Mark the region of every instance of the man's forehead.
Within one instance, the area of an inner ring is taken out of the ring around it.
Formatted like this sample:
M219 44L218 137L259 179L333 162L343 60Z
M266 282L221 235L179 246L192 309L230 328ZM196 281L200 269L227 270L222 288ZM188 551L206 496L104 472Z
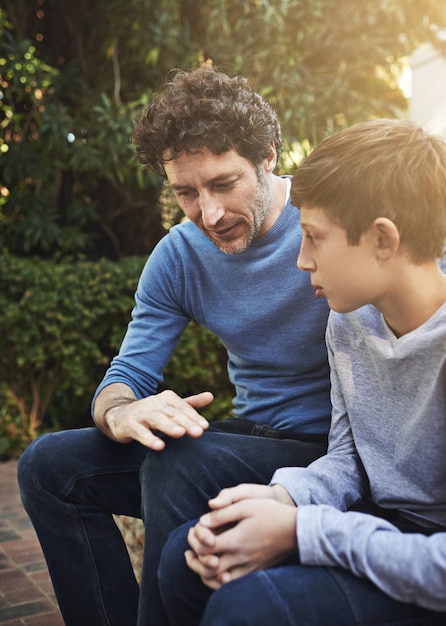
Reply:
M163 154L163 164L165 165L173 161L201 158L203 157L216 158L222 157L226 155L236 155L243 159L233 147L223 152L217 153L207 146L198 146L196 147L189 147L186 149L180 151L176 151L171 149L166 149Z
M203 177L207 179L216 179L242 172L247 168L253 168L251 162L245 158L240 156L235 150L231 150L218 155L205 148L197 151L187 153L183 152L174 158L164 162L164 168L168 179L171 184L175 184L177 180L182 180L193 179L197 177Z

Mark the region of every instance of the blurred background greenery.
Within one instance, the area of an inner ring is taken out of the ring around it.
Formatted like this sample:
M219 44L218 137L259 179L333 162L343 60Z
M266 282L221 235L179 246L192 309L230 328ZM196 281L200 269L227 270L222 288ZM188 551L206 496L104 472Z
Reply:
M427 41L445 55L446 4L441 0L122 0L0 0L0 459L19 453L30 440L45 430L80 426L89 422L89 402L96 386L121 342L133 303L133 295L142 265L159 239L180 216L163 182L138 166L129 142L133 118L172 69L211 63L231 74L244 74L276 108L283 127L285 148L278 170L290 174L303 157L326 135L356 122L375 117L405 117L408 103L400 82L410 54ZM182 395L209 388L217 398L207 418L220 420L230 412L232 390L226 375L226 354L217 340L207 331L191 323L166 370L164 384Z

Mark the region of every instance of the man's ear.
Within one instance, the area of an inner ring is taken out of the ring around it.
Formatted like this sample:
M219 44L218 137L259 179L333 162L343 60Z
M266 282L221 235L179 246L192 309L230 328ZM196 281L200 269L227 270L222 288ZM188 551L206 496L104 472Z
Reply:
M277 152L276 147L274 141L271 141L270 148L271 146L271 151L269 156L265 159L264 164L265 162L265 169L267 173L269 173L273 172L277 164Z
M371 226L371 230L377 256L382 260L386 260L392 257L398 250L400 246L400 234L398 228L392 220L380 216L379 218L375 219Z

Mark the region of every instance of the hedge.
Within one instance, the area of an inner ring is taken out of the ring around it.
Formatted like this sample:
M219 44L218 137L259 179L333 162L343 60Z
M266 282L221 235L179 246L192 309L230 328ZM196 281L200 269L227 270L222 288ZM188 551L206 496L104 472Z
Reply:
M145 262L143 258L127 258L121 261L50 260L17 257L5 252L0 258L0 460L21 452L30 441L42 432L80 426L90 422L89 407L92 395L122 341L134 302L133 297L139 275ZM209 420L221 419L230 413L233 389L227 378L225 351L214 334L191 322L185 332L164 374L163 388L171 388L182 396L206 389L213 391L217 398L205 414Z

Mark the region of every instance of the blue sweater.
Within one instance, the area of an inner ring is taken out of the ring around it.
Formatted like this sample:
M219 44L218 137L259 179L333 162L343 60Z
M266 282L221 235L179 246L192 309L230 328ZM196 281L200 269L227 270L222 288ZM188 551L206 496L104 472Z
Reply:
M141 275L135 296L136 306L119 354L113 361L96 393L109 384L119 382L130 386L138 398L156 393L165 367L182 333L190 321L194 320L206 327L220 338L228 353L228 372L237 392L233 402L235 416L253 420L295 433L316 434L328 432L331 408L329 397L329 370L324 339L328 310L327 302L315 298L308 275L296 269L296 261L301 241L300 212L288 203L269 232L255 240L246 251L235 255L223 254L191 221L173 227L152 252Z

